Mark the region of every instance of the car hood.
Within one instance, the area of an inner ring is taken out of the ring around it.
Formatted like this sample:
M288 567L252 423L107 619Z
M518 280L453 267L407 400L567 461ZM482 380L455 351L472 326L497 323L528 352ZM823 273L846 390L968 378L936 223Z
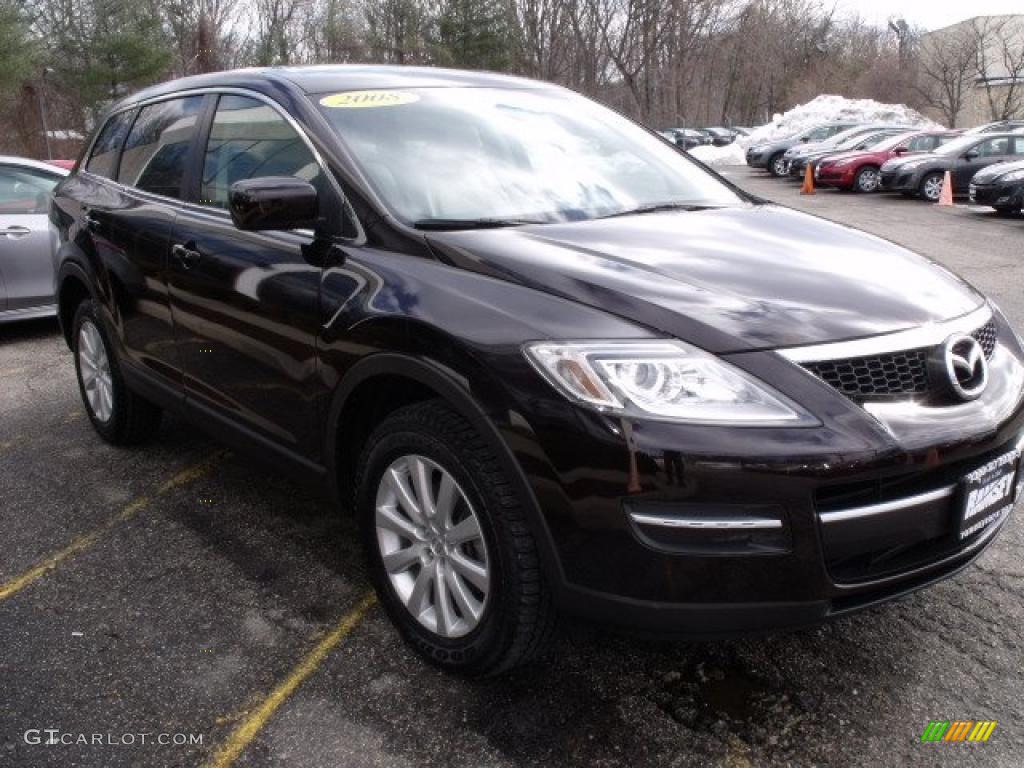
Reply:
M443 261L584 303L719 353L820 343L885 333L952 318L973 310L984 300L976 291L946 270L888 241L776 205L752 204L733 207L627 216L581 222L468 231L430 232L426 238ZM578 335L585 339L588 331L580 327Z
M1014 161L995 164L978 171L971 180L977 183L985 183L993 181L1005 174L1015 171L1024 170L1024 161Z

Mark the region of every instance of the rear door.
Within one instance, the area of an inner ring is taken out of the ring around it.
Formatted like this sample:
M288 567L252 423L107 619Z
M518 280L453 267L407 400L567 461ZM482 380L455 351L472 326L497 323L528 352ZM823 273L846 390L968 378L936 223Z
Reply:
M0 308L12 310L50 305L54 304L55 276L47 213L50 193L61 177L43 170L12 164L2 164L0 168L0 284L6 297Z
M317 371L316 339L319 326L320 267L307 260L303 252L314 241L312 232L242 232L235 227L227 210L229 187L236 181L264 176L296 176L317 186L324 216L332 217L341 209L325 173L301 135L276 106L255 97L223 93L215 108L198 164L201 174L193 193L197 205L179 217L174 229L169 281L178 352L184 368L186 398L201 409L236 423L300 456L316 460L320 446L315 434Z
M78 197L82 204L81 218L88 237L106 316L121 346L122 359L131 373L148 376L147 383L161 384L179 397L182 392L181 367L177 358L167 285L170 232L181 201L185 175L206 96L175 97L142 106L127 117L111 159L90 157Z

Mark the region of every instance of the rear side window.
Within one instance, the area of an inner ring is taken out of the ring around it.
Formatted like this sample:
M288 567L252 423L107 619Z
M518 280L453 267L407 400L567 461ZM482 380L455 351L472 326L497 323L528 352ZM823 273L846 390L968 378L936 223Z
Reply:
M118 157L134 115L134 110L129 110L111 116L101 130L94 144L85 168L89 172L112 180L116 175Z
M152 104L141 109L125 143L118 175L118 182L152 193L174 198L181 198L188 152L197 128L199 114L205 97L197 95Z
M1012 139L1013 147L1011 153L1015 155L1024 155L1024 136L1020 137L1016 137Z
M225 95L220 97L205 150L199 203L224 208L228 208L228 195L231 184L244 179L272 176L292 176L312 183L323 197L326 191L326 180L310 149L294 128L272 107L261 101L243 96Z

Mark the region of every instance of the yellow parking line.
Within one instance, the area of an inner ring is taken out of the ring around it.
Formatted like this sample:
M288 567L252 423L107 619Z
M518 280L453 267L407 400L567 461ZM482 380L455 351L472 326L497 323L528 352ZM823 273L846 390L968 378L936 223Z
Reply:
M28 586L65 561L93 545L109 530L135 516L148 507L151 502L151 497L141 496L131 502L120 511L95 529L76 538L67 546L47 557L27 571L0 585L0 601L4 600ZM195 481L207 473L225 453L220 452L196 465L185 468L159 487L153 497L158 497L174 489Z
M233 732L206 764L207 768L229 768L280 707L310 675L317 670L332 650L355 629L376 602L376 597L372 592L362 598L352 610L348 612L328 634L323 637L292 671Z

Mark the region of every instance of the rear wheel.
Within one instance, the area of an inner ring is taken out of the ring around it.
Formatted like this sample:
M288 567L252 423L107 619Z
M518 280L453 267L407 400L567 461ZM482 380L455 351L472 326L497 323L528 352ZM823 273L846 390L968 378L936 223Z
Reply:
M922 198L933 203L938 202L941 196L944 179L944 174L939 172L934 172L926 175L922 180L920 184L919 191Z
M880 178L879 169L874 166L865 166L859 170L855 178L855 188L858 192L867 193L871 193L878 190L880 183Z
M1006 216L1013 215L1021 212L1021 206L994 206L994 209L999 216Z
M129 444L141 442L151 436L160 423L161 412L158 408L129 390L125 384L113 348L91 300L85 300L77 307L73 323L74 358L81 396L87 413L94 427L103 439L113 444Z
M767 166L770 173L776 177L782 177L787 175L787 169L783 152L778 152L770 158Z
M445 669L473 676L496 674L531 659L545 647L554 627L554 607L541 575L536 544L526 524L523 507L492 450L468 423L440 400L406 406L388 417L369 438L357 474L355 503L371 577L385 610L406 641L426 660Z

